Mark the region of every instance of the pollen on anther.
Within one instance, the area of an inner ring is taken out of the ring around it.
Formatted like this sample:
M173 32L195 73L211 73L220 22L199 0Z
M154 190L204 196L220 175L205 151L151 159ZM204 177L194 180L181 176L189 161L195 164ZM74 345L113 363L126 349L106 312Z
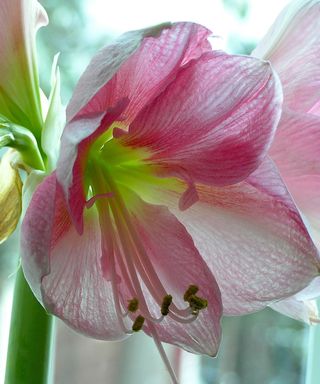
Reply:
M185 290L184 297L183 296L184 300L185 301L189 302L189 300L190 296L195 295L198 291L199 290L198 286L194 285L190 285L186 291Z
M168 315L169 311L169 308L172 302L172 296L168 294L169 295L164 296L161 307L161 314L164 316Z
M129 300L127 308L128 308L128 311L133 313L137 311L139 307L139 302L137 298L132 298L134 299Z
M191 295L189 298L188 303L189 301L190 306L193 311L198 311L203 309L207 307L208 306L208 302L207 300L202 298L195 295Z
M145 319L143 316L139 315L135 320L132 326L132 331L137 332L141 330L143 326Z

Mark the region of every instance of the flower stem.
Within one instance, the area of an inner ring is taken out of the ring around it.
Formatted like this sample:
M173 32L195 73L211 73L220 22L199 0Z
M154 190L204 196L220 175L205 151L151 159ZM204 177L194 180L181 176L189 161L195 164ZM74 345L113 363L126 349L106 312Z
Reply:
M7 360L5 384L45 384L49 383L50 377L50 358L52 335L52 325L53 321L52 316L49 316L34 296L25 279L21 267L17 274L14 293L11 322Z
M320 350L320 326L318 323L317 325L311 326L309 332L309 340L308 355L306 373L306 379L305 384L316 384L320 383L320 366L319 362ZM320 306L320 298L317 301L318 309Z

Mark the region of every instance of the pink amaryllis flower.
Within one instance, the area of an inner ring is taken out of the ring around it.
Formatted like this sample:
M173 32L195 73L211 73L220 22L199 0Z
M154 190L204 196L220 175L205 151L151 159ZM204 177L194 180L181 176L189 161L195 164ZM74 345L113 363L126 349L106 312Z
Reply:
M253 56L269 60L281 79L284 93L283 112L276 135L269 153L279 169L282 177L306 221L310 232L317 246L320 247L320 54L320 0L294 0L283 10L261 42L253 52ZM274 304L273 308L290 316L308 322L316 321L317 312L315 302L310 299L320 296L320 279L316 279L307 289L284 301Z
M282 93L277 79L268 63L251 57L235 56L212 50L208 40L210 32L202 26L190 23L175 23L127 33L96 55L80 80L67 110L68 120L62 138L61 153L56 172L44 180L35 192L22 226L22 263L26 277L34 293L48 310L82 333L100 339L117 340L141 329L153 337L169 369L161 342L169 342L192 352L215 355L219 346L221 313L242 314L262 308L274 301L291 295L303 288L318 274L320 264L317 252L287 191L271 162L261 163L269 147L280 116ZM259 171L248 177L260 164Z

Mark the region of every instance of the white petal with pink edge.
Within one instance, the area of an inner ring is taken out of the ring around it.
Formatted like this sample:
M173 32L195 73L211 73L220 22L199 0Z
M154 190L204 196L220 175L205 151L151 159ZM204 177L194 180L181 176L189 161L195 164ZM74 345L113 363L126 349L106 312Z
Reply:
M319 54L320 44L320 0L294 0L284 9L263 39L257 47L252 53L253 56L269 60L279 75L284 89L284 104L296 111L307 112L320 100L319 86L320 82L320 58Z

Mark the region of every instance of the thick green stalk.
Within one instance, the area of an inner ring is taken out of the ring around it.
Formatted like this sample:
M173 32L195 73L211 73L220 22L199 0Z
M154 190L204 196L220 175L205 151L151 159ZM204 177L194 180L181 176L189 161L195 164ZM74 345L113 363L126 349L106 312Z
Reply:
M17 274L13 302L11 322L6 369L5 384L45 384L49 383L50 377L50 358L52 335L52 316L48 315L36 299L29 287L20 268Z
M309 331L309 339L308 354L306 374L306 379L305 384L320 384L320 359L319 361L320 355L320 323L311 327ZM320 298L317 301L318 308L320 308Z

